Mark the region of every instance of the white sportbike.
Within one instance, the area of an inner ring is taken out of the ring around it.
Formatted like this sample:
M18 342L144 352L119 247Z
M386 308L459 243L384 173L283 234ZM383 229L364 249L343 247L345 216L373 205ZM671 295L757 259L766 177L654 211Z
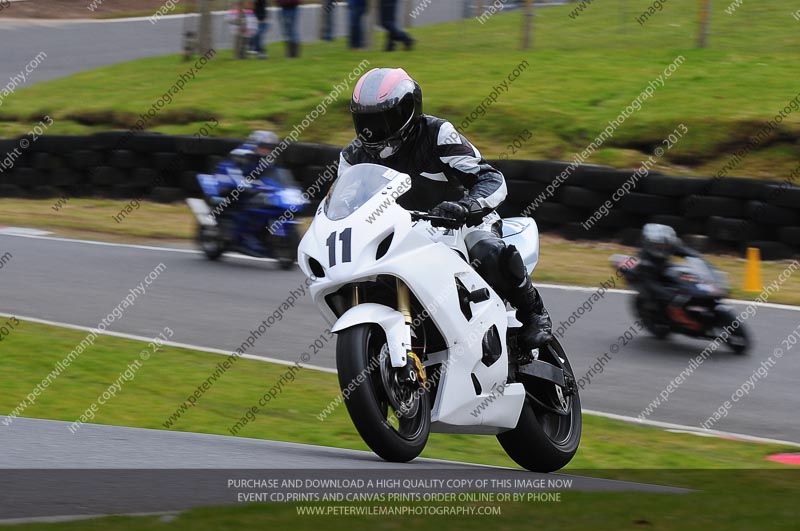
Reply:
M407 211L395 201L410 188L410 176L379 165L361 164L349 168L335 181L298 248L298 262L303 272L313 280L309 291L337 337L336 360L340 385L349 414L361 437L376 454L389 461L408 461L420 455L431 432L496 435L509 457L528 470L547 472L565 467L578 449L582 426L580 400L571 365L557 340L530 352L516 347L516 335L520 326L513 313L470 264L460 229L440 229L447 220L424 213ZM510 218L503 221L503 240L517 247L530 273L538 262L538 229L531 218Z

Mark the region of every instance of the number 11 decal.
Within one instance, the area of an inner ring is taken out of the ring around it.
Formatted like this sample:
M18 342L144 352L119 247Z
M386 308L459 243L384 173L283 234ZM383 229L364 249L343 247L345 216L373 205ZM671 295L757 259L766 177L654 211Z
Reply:
M352 228L347 228L339 234L338 238L342 243L342 263L351 262L351 242ZM337 234L335 230L329 236L326 241L329 253L329 267L332 267L336 265L336 246Z

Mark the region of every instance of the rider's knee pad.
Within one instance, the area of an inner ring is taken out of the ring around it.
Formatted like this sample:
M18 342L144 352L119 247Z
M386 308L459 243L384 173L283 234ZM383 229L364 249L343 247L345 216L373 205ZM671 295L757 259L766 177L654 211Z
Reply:
M497 291L504 297L509 293L523 284L527 276L526 269L521 256L513 245L507 245L498 238L487 238L478 241L470 248L470 255L473 265L481 276Z
M527 277L527 272L522 257L514 245L505 245L501 257L501 269L509 282L515 287L521 286L525 281Z

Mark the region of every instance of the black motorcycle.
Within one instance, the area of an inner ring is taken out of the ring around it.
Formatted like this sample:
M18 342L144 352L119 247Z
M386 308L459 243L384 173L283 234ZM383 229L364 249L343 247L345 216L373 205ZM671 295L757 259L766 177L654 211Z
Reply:
M737 327L731 325L738 319L732 308L722 303L722 299L730 293L725 276L706 261L698 257L685 257L683 262L669 265L664 274L665 281L677 296L676 300L667 306L644 295L640 288L641 280L637 272L638 258L630 256L614 255L609 259L631 287L637 291L633 305L633 311L650 333L660 339L664 339L671 333L683 334L691 337L713 339L723 337L727 345L737 354L744 354L750 346L749 335L741 321Z

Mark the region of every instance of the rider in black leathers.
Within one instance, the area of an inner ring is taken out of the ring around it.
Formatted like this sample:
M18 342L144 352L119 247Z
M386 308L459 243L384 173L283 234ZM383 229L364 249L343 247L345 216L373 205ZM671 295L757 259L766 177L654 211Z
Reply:
M518 337L523 348L534 348L551 341L552 324L538 291L533 285L520 255L513 245L506 245L502 238L502 221L495 210L506 197L506 185L503 175L484 160L479 151L446 120L422 114L422 94L420 86L402 69L376 68L364 75L355 87L350 106L358 138L345 147L340 156L339 173L358 163L380 164L410 175L412 184L411 189L397 200L400 205L411 210L429 210L432 214L449 218L454 226L468 225L464 237L470 257L478 272L497 293L517 309L517 317L523 324Z
M697 252L683 244L670 226L655 224L647 224L643 229L639 254L639 262L636 268L636 275L640 285L640 290L650 305L651 309L662 312L671 305L679 305L678 294L665 274L673 256L684 257L700 257Z

